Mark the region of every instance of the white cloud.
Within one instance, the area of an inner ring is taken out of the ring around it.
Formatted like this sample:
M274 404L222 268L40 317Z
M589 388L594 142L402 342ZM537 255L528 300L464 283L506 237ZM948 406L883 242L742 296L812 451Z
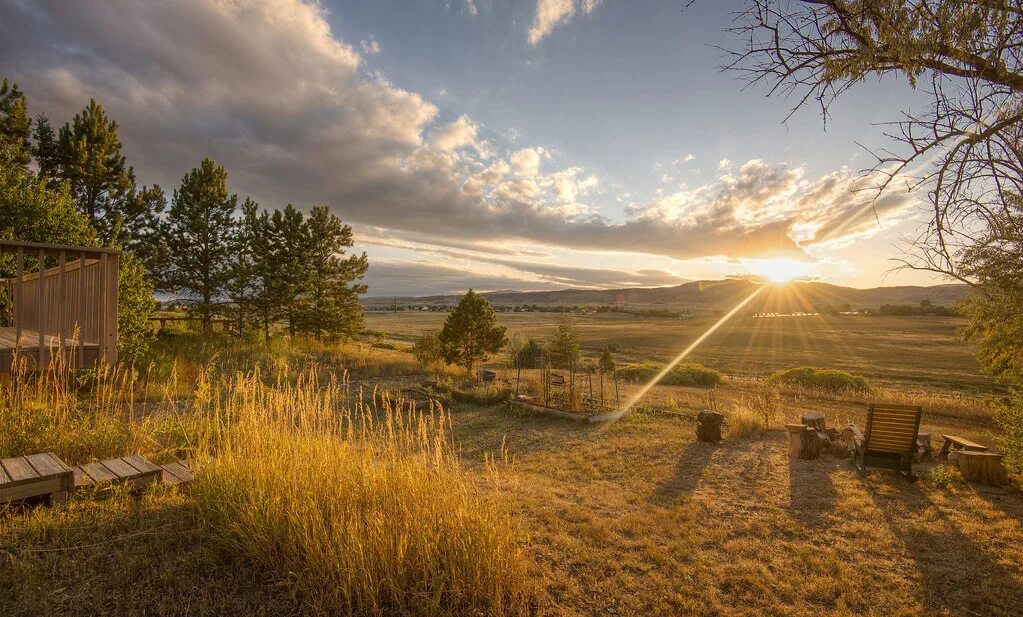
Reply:
M718 166L718 170L726 170L732 166L732 161L727 158L723 158L719 160Z
M527 39L530 44L535 46L545 37L551 33L555 27L569 21L577 11L583 14L589 14L601 4L603 0L537 0L533 22L527 34Z
M451 123L442 127L433 133L432 140L434 145L443 152L451 152L467 146L472 147L484 158L489 158L492 154L489 144L478 138L479 126L464 114Z
M511 157L510 161L514 170L518 175L529 178L536 177L539 173L539 167L541 158L544 154L544 149L540 147L534 148L526 148L516 151Z
M379 53L381 50L380 46L377 40L372 35L366 39L360 40L360 46L366 55L371 55Z

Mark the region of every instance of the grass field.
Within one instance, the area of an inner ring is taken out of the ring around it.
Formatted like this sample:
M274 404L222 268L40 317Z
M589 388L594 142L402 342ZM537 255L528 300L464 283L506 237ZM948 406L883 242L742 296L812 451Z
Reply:
M756 319L737 317L724 325L689 357L729 375L765 376L776 370L803 365L841 369L865 375L874 383L967 391L997 391L996 385L981 373L969 347L958 341L957 332L966 322L960 318L935 317L855 316L811 316ZM499 313L499 322L513 334L544 340L562 318L569 320L579 333L584 352L595 354L606 344L621 345L620 359L633 362L665 361L676 355L717 320L706 316L685 321L670 318L640 317L624 314L560 315L549 313ZM369 312L366 320L368 328L384 332L389 336L411 340L414 336L443 327L444 313Z
M824 411L830 425L864 421L865 401L918 402L926 407L921 430L957 434L991 445L999 432L985 397L957 392L953 378L927 380L912 371L911 357L928 354L926 341L887 353L912 375L866 393L828 394L791 387L780 390L780 412L767 429L714 446L695 442L694 423L682 415L708 403L707 389L657 386L633 413L610 425L591 425L509 411L502 405L457 404L426 424L349 424L361 400L380 400L380 389L420 383L428 377L404 351L278 340L270 349L242 340L185 340L162 342L153 374L179 376L156 403L152 385L138 388L143 408L125 394L82 393L53 412L21 396L2 398L0 457L13 448L59 448L67 457L96 458L118 445L152 456L189 450L188 436L167 430L167 420L193 422L218 461L191 493L157 488L142 495L76 496L66 508L9 509L0 513L0 613L14 615L152 614L157 615L441 614L630 615L1019 615L1023 609L1023 497L1018 489L970 485L943 462L916 465L921 481L911 484L885 471L861 477L845 459L790 460L782 424L807 411ZM714 392L717 406L732 418L765 384L727 370L727 380ZM401 314L371 317L373 327L404 336L440 323ZM620 328L635 341L634 359L662 358L669 346L641 334L633 317ZM898 320L909 341L926 339L925 326L939 328L953 357L952 322ZM557 319L533 314L507 316L529 336L541 336ZM585 345L611 334L609 320L592 323L578 317ZM692 335L692 324L676 325L675 342ZM734 344L719 349L717 358L742 357ZM237 375L260 366L262 382ZM925 393L921 385L945 383L947 390ZM23 412L30 407L40 420L27 423ZM53 425L71 434L55 440Z

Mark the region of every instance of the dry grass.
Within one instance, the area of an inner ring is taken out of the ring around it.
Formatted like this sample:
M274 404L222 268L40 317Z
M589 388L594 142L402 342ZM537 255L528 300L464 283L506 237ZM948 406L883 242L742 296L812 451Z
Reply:
M266 387L258 378L237 379L217 413L227 420L205 446L213 455L192 489L199 515L214 538L231 554L241 555L274 572L303 599L306 610L320 614L517 614L526 608L525 563L510 520L464 472L448 441L447 417L439 407L434 413L418 413L401 401L385 398L381 409L349 404L349 393L335 383L320 387L311 379L292 387ZM483 476L493 482L492 472Z
M88 457L87 441L101 434L99 416L121 416L114 426L143 426L138 434L117 430L101 449L128 447L165 449L183 439L216 458L206 466L191 495L157 488L140 499L122 495L100 502L77 496L68 507L0 512L0 612L11 615L404 613L586 615L1019 615L1023 606L1023 500L1018 490L972 486L944 465L918 465L923 481L911 485L884 471L861 478L844 459L789 460L785 433L768 427L714 446L694 441L694 422L682 416L653 413L652 407L688 412L712 404L773 428L808 411L825 413L830 426L864 419L864 402L875 400L924 404L923 431L950 432L991 444L996 431L984 399L893 389L844 396L797 388L773 389L756 380L731 377L717 390L668 386L654 388L637 411L610 425L590 425L461 405L451 412L419 413L385 396L360 397L344 384L342 363L324 367L336 350L284 350L287 360L262 373L268 358L252 351L260 372L242 378L227 370L250 361L226 358L193 374L188 397L173 394L141 416L126 406L128 385L62 393L52 384L21 400L5 393L0 439L12 428L21 441L0 441L8 449L53 443ZM144 423L147 416L194 418L197 425L184 436L163 436ZM60 442L22 417L30 410L78 437Z

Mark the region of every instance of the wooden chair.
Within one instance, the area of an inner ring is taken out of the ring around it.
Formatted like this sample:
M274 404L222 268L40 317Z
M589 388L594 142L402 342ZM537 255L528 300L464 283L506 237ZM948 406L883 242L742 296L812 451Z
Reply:
M869 404L865 435L861 435L858 430L854 430L854 443L853 460L859 469L861 474L865 474L868 467L891 469L899 472L910 481L916 480L911 467L914 455L917 450L917 441L922 410L920 406Z

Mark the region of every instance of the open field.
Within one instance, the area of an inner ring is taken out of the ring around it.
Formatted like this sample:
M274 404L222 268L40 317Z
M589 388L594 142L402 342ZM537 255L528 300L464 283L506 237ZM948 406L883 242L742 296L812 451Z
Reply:
M782 423L806 411L824 411L830 425L864 421L863 403L871 397L924 404L923 431L950 432L991 445L998 431L982 397L950 393L921 394L913 382L860 395L827 395L795 388L782 390L782 414L770 430L715 446L695 442L694 422L678 414L706 404L706 389L656 386L637 411L610 425L590 425L506 411L504 406L453 405L448 411L451 462L444 463L445 483L420 485L415 494L464 485L482 501L458 520L484 508L494 529L509 529L527 574L506 581L525 603L509 605L508 612L544 615L1017 615L1023 607L1023 499L1018 488L996 489L966 484L945 464L917 465L922 481L912 484L883 471L861 478L846 460L826 456L814 461L789 460ZM282 505L266 483L223 483L246 459L236 458L224 468L213 468L192 494L157 487L141 497L117 494L103 500L77 495L67 507L0 512L0 596L5 597L4 615L178 614L293 615L317 612L332 555L348 555L349 539L310 534L323 552L291 547L298 529L321 529L320 517L334 510L335 497L270 516ZM339 379L351 367L349 392L417 384L429 377L400 351L277 341L271 349L237 340L187 341L163 344L154 373L164 373L168 355L183 383L166 390L176 415L203 420L212 408L231 418L257 412L314 414L320 427L329 400L350 406L350 394L301 384L311 368L320 380ZM272 434L289 432L284 425L257 424L242 444L247 457L263 449L243 444L268 442L278 454L261 460L262 470L287 469L289 504L320 492L308 483L358 487L380 482L377 473L398 459L381 443L376 468L368 458L332 481L335 465L310 464L334 455L314 445L291 458ZM73 434L52 445L68 458L104 457L96 436L123 432L107 415L130 427L142 422L129 407L82 397L84 431L70 408L63 426ZM155 458L183 437L169 434L154 409L123 445ZM734 374L715 392L718 408L730 415L761 383ZM492 614L485 603L470 608L429 610L415 603L393 611L360 604L360 614ZM48 447L50 434L5 414L2 429L34 435L36 440L0 441L0 447ZM395 517L388 500L355 502L373 519ZM228 527L210 514L211 500L231 494L232 501ZM229 387L236 371L264 366L265 391L250 379ZM425 508L410 529L446 520L447 507ZM347 449L348 433L338 432L339 452L372 452L377 446ZM464 550L441 559L458 561L475 553ZM250 527L246 517L259 514L267 521ZM437 503L462 491L428 497Z
M970 348L957 341L957 330L966 324L961 318L934 317L860 316L810 316L757 319L738 317L725 324L689 357L729 375L763 376L780 369L804 365L847 370L867 376L872 383L956 390L987 391L997 388L989 378L981 374ZM624 314L561 315L549 313L498 313L499 322L507 327L510 334L544 340L562 318L569 320L578 332L584 352L596 353L607 344L621 345L620 358L625 361L668 361L717 320L706 316L685 321L669 318L641 317ZM366 327L408 340L424 332L440 330L445 314L408 312L368 312Z

